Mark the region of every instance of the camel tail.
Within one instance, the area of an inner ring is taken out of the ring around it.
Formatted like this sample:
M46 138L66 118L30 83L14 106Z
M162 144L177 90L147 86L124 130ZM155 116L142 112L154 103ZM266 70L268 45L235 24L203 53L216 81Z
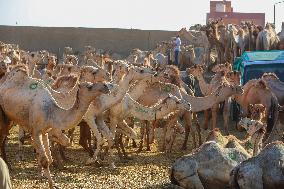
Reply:
M276 97L274 95L271 99L271 104L269 112L269 115L267 119L267 131L269 134L272 130L274 125L277 121L278 117L278 101Z

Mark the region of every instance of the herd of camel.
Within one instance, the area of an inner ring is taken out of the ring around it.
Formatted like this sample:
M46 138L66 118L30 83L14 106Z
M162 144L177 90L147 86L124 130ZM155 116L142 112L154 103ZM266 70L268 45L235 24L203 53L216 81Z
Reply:
M128 140L135 140L138 136L134 127L139 120L140 130L138 152L142 151L145 140L148 151L155 137L155 129L159 126L163 127L162 150L170 153L177 134L184 134L184 140L181 148L186 150L189 136L191 133L194 149L192 153L177 160L171 168L170 177L173 184L181 188L223 188L229 184L234 188L280 188L284 186L284 148L283 144L284 118L283 112L284 98L284 85L274 73L267 73L258 79L251 80L241 87L240 82L240 73L232 70L232 65L224 62L225 56L220 59L220 54L216 43L217 57L221 61L210 68L205 64L196 64L186 67L185 71L180 71L175 65L167 65L163 51L169 47L167 43L161 43L151 52L134 49L125 60L113 60L108 54L100 55L92 46L86 46L80 57L75 56L71 47L65 48L62 60L58 60L56 56L45 50L34 52L29 52L22 49L17 45L0 42L0 135L1 155L6 162L5 144L11 128L15 125L19 125L19 148L18 159L23 158L22 146L27 139L35 150L36 157L42 175L47 178L50 188L57 187L51 176L49 167L53 161L59 166L66 157L64 153L66 147L72 144L75 126L80 126L80 138L79 143L88 153L89 159L87 163L103 160L107 155L109 165L115 169L114 155L113 150L117 149L120 158L128 158L127 153L124 147ZM231 100L235 100L242 107L242 117L236 129L247 132L247 138L243 141L229 134L229 120ZM217 128L217 121L218 111L222 102L225 136ZM205 48L202 61L206 61L206 53L210 51L204 35L197 32L198 38L195 42L202 43ZM211 129L206 141L202 141L201 132L205 129ZM200 126L198 116L204 110L204 122ZM202 95L197 97L195 88L196 79ZM203 75L209 71L214 73L210 81ZM217 25L221 21L210 24L211 29ZM107 149L102 148L105 139L107 143ZM188 32L182 28L179 34ZM268 123L267 119L272 119L274 123ZM209 127L210 117L213 123ZM93 137L95 140L95 149L93 145Z

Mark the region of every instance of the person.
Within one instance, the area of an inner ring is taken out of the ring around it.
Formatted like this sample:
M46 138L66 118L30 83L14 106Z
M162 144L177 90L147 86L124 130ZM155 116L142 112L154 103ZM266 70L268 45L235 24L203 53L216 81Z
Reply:
M0 188L3 189L12 189L12 186L9 173L8 167L2 158L0 156Z
M181 47L181 40L179 35L177 35L176 39L175 37L174 46L174 53L175 61L175 65L178 66L179 62L179 53L181 50L180 45Z

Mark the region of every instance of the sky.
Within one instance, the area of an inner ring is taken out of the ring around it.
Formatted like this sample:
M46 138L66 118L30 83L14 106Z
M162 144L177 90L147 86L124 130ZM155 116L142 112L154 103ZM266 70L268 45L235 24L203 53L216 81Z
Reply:
M169 30L176 31L183 27L188 27L198 23L205 24L206 20L206 13L209 12L209 0L120 0L0 0L0 25L40 26L75 27L108 28L123 28L163 30ZM266 13L266 22L273 22L273 4L280 0L231 0L235 12L255 12ZM281 24L284 19L284 3L276 5L276 25L278 32L281 28Z

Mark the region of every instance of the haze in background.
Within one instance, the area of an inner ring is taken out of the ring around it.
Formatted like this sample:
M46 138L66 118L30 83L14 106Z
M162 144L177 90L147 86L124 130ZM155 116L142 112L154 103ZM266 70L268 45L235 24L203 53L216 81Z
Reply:
M182 27L188 27L197 23L206 24L206 13L209 12L209 0L132 0L0 0L0 25L38 26L76 27L107 28L124 28L160 30L178 30ZM266 14L266 22L273 22L273 4L279 1L269 0L232 0L232 5L235 12L258 12ZM284 3L277 5L276 12L276 23L277 31L281 31L281 24L284 19Z

